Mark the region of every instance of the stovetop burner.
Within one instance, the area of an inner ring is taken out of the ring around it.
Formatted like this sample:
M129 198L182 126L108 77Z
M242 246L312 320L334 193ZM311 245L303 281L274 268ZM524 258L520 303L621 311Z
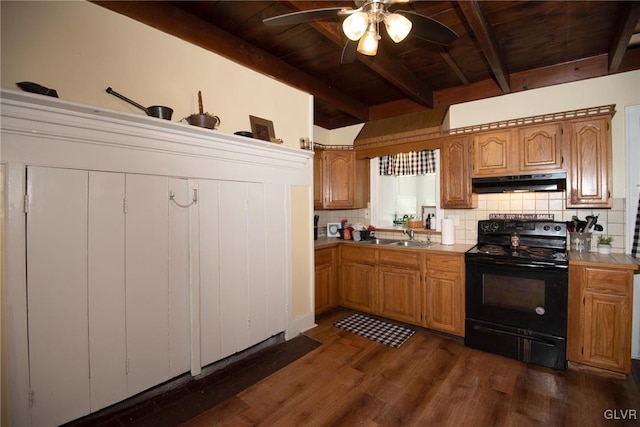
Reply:
M523 221L501 220L484 220L478 222L478 245L467 252L469 258L481 258L487 262L495 262L525 265L529 264L538 266L545 265L558 266L566 269L568 262L566 247L566 224L549 221ZM517 248L511 246L514 241L519 244Z
M565 261L567 258L566 251L548 248L521 246L517 249L513 249L507 246L494 245L492 244L486 245L476 245L475 252L477 253L493 257L497 259L512 259L517 258L521 260L531 259L536 260ZM470 252L474 252L472 248Z
M506 248L496 245L484 245L478 247L478 252L485 254L494 255L506 255L507 253Z

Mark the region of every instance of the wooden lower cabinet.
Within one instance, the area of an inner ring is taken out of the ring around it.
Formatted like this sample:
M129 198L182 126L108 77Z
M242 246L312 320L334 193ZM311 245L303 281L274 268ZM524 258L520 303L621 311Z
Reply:
M569 265L569 309L567 357L569 361L588 366L626 374L630 372L631 352L631 300L633 281L633 270L611 268Z
M327 248L315 250L315 314L321 314L335 307L339 304L338 282L338 276L337 247Z
M341 305L350 308L369 313L374 313L376 310L376 301L375 282L376 284L375 266L348 261L341 264L340 277L340 287L341 293L340 297Z
M357 310L459 336L464 336L464 253L441 254L418 250L373 248L354 245L342 245L340 252L340 305Z
M378 254L378 282L377 286L379 294L378 312L381 316L413 324L419 324L421 316L420 292L421 284L421 258L420 253L414 252L391 250L380 250Z
M426 254L426 278L424 298L424 325L428 328L459 336L464 336L464 321L465 317L464 296L464 254Z

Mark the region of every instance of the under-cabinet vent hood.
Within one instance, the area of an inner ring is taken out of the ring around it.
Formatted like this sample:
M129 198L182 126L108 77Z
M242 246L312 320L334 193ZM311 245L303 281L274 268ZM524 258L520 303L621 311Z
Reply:
M562 191L566 189L566 173L560 173L539 174L478 178L472 178L472 192L481 194L486 193L518 192L537 191Z

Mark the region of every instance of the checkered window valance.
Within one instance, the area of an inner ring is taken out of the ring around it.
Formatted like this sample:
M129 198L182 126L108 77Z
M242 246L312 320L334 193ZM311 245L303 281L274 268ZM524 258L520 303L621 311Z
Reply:
M436 159L434 150L424 150L419 152L412 152L400 153L393 155L381 156L379 159L379 175L392 175L396 176L407 175L422 175L436 172Z

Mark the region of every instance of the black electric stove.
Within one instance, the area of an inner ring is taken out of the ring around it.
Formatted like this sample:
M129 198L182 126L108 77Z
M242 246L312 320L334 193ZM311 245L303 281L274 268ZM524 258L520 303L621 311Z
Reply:
M566 339L568 284L567 231L565 223L551 221L515 220L484 220L478 222L478 244L465 254L466 273L465 286L466 319L465 326L465 345L526 362L563 370L566 363Z

